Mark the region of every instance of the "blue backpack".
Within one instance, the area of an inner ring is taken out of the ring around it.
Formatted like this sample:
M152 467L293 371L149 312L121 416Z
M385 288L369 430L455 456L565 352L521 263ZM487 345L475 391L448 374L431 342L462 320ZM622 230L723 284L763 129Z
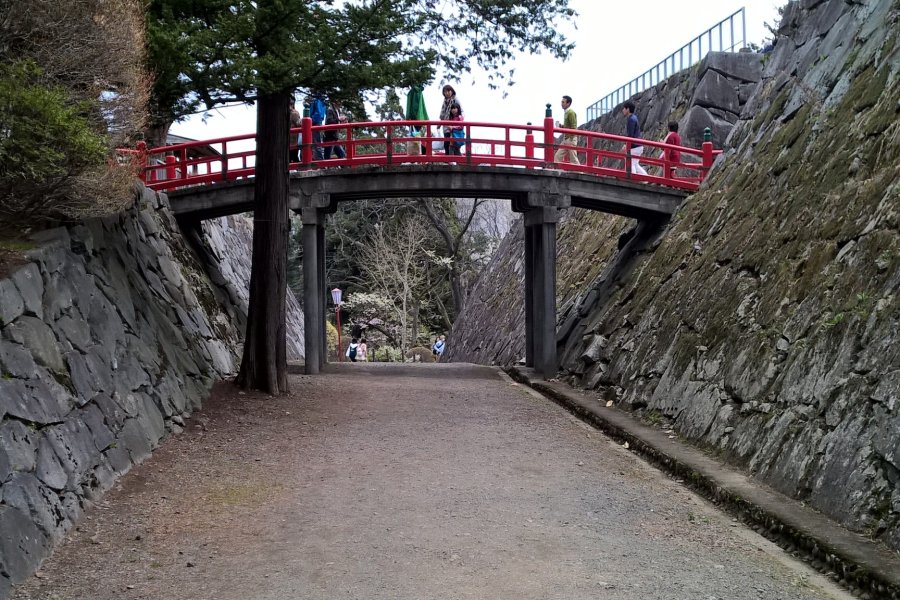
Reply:
M310 108L310 117L313 123L317 125L322 124L325 119L327 108L325 102L319 97L315 97L312 101Z

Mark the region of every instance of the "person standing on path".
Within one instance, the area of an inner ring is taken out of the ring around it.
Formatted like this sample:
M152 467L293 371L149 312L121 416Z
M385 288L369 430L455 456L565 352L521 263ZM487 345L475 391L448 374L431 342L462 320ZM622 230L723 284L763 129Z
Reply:
M459 101L456 95L455 89L448 84L443 87L442 92L444 99L440 113L440 120L445 121L451 120L451 108L454 104L459 106L459 115L462 116L463 110ZM453 141L449 139L451 136L451 126L447 125L443 127L443 134L446 139L444 145L445 154L452 154L451 149Z
M352 362L357 362L357 358L359 349L359 344L357 338L353 337L345 353L347 358Z
M367 342L365 338L361 338L357 351L357 359L362 362L367 362Z
M566 129L577 129L577 116L575 112L571 107L572 102L572 98L565 94L562 98L561 105L564 111L564 117L562 127ZM554 156L556 162L566 162L574 164L580 164L575 150L571 148L565 148L559 147ZM564 145L571 146L577 145L577 137L573 134L564 134L562 142Z
M639 140L642 140L640 125L637 117L634 113L635 107L634 101L626 100L623 105L622 112L627 119L626 128L626 136ZM639 163L639 157L642 157L643 149L642 143L632 144L630 152L632 158L631 167L631 172L642 175L647 175L647 173Z
M445 335L440 335L433 345L432 348L433 353L438 361L439 361L446 348Z

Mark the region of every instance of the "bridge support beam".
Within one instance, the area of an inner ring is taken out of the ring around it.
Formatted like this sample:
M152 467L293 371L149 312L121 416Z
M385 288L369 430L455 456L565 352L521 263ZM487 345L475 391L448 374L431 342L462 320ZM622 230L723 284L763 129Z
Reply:
M556 207L543 207L529 210L525 213L526 269L526 364L530 364L547 379L555 377L558 367L556 337L556 224L558 220L558 211Z
M535 260L535 250L534 227L525 226L524 238L525 252L525 272L524 276L525 298L525 361L526 367L534 367L534 312Z
M302 222L303 263L304 283L304 316L305 374L318 374L324 365L325 358L324 327L325 304L324 275L324 215L321 210L314 208L305 208L301 210Z
M328 297L330 296L326 279L326 267L325 215L319 210L319 217L317 227L317 240L318 246L317 257L320 309L319 330L321 346L319 365L322 369L327 362L328 350L326 326L327 305Z

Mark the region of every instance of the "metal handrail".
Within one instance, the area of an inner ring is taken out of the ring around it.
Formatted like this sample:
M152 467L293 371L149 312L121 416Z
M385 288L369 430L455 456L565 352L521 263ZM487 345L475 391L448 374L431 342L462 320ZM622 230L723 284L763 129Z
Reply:
M656 85L670 76L701 61L708 53L714 51L731 52L738 51L746 45L746 31L745 8L743 7L711 27L671 54L659 63L607 95L587 108L587 121L591 121L607 113L630 97ZM735 39L735 21L739 22L740 40ZM703 46L704 38L707 43L705 49ZM730 45L726 45L726 34ZM724 28L727 22L729 29ZM717 33L717 39L713 36Z

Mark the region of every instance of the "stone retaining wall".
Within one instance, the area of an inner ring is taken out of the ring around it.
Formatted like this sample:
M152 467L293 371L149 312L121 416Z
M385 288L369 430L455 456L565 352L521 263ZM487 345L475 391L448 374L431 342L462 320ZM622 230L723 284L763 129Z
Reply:
M560 225L559 296L562 377L572 385L590 389L738 465L782 493L805 502L853 530L900 550L900 229L900 4L895 0L799 0L786 5L774 52L766 56L762 77L729 134L726 151L704 189L690 198L662 233L632 231L616 217L600 222L580 214ZM507 364L522 356L521 268L504 270L522 257L521 241L510 236L479 283L451 337L448 358ZM698 101L698 86L685 86ZM637 113L651 114L649 102ZM615 253L622 245L632 256ZM659 101L661 115L670 101Z
M31 574L81 514L84 505L101 494L133 465L144 460L163 438L182 429L185 418L198 408L213 383L236 372L245 317L249 272L250 225L241 216L205 223L202 243L206 253L217 262L209 280L202 265L183 240L164 197L143 188L133 208L123 215L43 232L33 237L35 248L26 253L31 262L0 282L0 599L8 597L11 586ZM294 330L288 345L295 358L302 355L302 315L293 303Z
M679 121L684 145L700 148L704 128L712 127L714 147L722 148L733 124L762 72L762 57L756 54L710 53L701 64L678 74L633 98L646 138L664 140L669 120ZM503 365L513 364L524 357L524 233L521 220L517 220L471 291L464 310L454 326L445 359ZM619 248L637 232L635 220L579 209L565 211L558 226L557 297L559 321L563 330L570 329L574 319L584 316L595 307L603 288L616 279L621 259L614 259ZM625 135L625 120L618 109L584 125L582 129Z

